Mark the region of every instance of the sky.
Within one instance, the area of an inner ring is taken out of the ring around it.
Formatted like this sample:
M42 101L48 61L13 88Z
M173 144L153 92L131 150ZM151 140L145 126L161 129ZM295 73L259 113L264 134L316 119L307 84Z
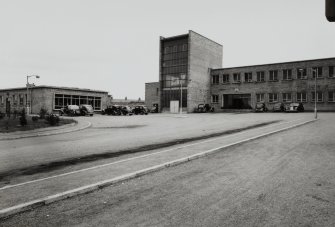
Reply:
M325 0L208 0L204 1L196 0L60 0L0 0L0 88L25 87L27 75L39 75L40 79L30 78L30 82L39 85L45 85L87 88L107 91L115 98L144 98L145 83L158 81L159 71L159 38L185 34L191 29L223 45L223 67L230 67L322 58L335 57L335 23L328 22L325 17Z

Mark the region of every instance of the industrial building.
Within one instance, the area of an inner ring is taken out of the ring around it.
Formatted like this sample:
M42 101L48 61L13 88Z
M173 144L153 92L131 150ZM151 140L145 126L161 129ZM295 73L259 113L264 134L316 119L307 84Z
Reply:
M178 112L183 105L183 111L192 112L201 103L208 103L214 106L215 112L234 110L253 110L257 102L264 102L270 111L274 104L280 102L284 103L299 102L303 103L305 110L313 110L315 98L318 106L318 110L325 111L335 111L335 58L330 58L268 64L227 68L222 68L222 45L221 45L190 30L188 34L166 38L160 37L159 82L146 83L146 104L150 107L154 104L158 104L161 112Z
M49 113L56 112L67 105L76 105L87 104L92 105L95 111L101 111L101 109L106 108L108 99L108 92L96 90L67 87L44 86L42 85L40 86L31 86L27 91L26 87L6 89L0 89L0 112L3 113L9 112L20 111L28 107L28 112L35 114L39 113L42 108L46 109Z

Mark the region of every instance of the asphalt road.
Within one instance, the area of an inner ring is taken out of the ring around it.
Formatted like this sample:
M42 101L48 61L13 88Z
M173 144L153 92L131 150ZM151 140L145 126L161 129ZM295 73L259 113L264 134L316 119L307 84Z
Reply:
M253 125L272 121L276 120L281 121L288 121L300 118L308 118L310 113L295 114L271 113L258 114L252 113L246 114L190 114L186 116L157 114L158 115L138 116L120 116L122 117L96 115L95 117L84 117L84 121L92 121L92 127L81 131L59 135L28 138L4 141L0 141L0 186L5 184L12 183L12 179L17 173L28 177L37 173L43 173L45 170L50 171L66 169L68 171L88 167L90 164L95 165L98 163L91 163L86 157L92 155L107 154L97 158L97 161L103 162L108 156L108 154L137 148L142 146L156 144L172 142L179 139L197 137L234 129L243 128Z
M311 124L263 138L224 150L213 155L171 168L170 168L91 193L38 208L29 212L22 213L0 223L3 226L335 226L335 142L334 138L335 126L335 114L320 114L320 120Z

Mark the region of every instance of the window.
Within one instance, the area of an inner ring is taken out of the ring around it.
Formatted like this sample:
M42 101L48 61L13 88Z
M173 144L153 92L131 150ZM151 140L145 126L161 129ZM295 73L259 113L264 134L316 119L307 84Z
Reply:
M187 51L188 44L187 46L187 44L183 44L182 49L182 51Z
M224 74L222 75L223 77L223 83L229 83L229 74Z
M177 52L178 51L178 47L177 46L173 46L173 52Z
M264 71L260 71L258 72L257 73L257 82L264 82L265 80L265 76Z
M218 103L219 101L219 96L217 95L212 95L212 103Z
M68 95L60 94L55 94L55 104L54 109L57 110L62 108L66 106L67 105L74 105L87 104L91 105L94 109L95 110L101 110L101 97L87 96Z
M164 49L164 53L167 54L169 53L169 47L165 47Z
M4 104L4 100L3 96L0 96L0 105L3 105Z
M291 93L284 93L282 94L283 102L291 102L292 101L292 97Z
M240 73L235 73L234 72L233 77L235 83L240 83L241 79L240 77Z
M16 95L12 95L13 105L17 105Z
M264 102L265 100L264 96L265 98L265 95L263 94L256 94L256 101L259 102Z
M219 84L219 75L212 75L212 84Z
M334 69L335 67L333 66L329 66L329 77L334 78L335 76L334 72L335 70Z
M283 80L292 80L292 69L284 69L283 72Z
M270 70L269 79L269 81L278 81L278 70Z
M252 72L248 72L244 74L245 78L245 82L252 82Z
M297 71L297 79L307 79L307 72L306 68L298 68Z
M306 92L298 92L297 95L297 102L307 102L307 96Z
M159 93L159 88L156 88L156 94L158 97Z
M278 94L276 93L269 93L269 102L272 103L279 101L278 100Z
M23 105L24 103L23 95L21 94L19 94L19 105Z
M322 78L322 67L313 67L312 70L312 76L314 79L317 74L317 78Z
M323 93L321 92L317 92L316 95L317 93L317 97L316 101L319 102L323 102ZM315 102L315 92L312 92L312 102Z
M335 92L334 91L330 91L329 93L328 91L328 102L335 102Z

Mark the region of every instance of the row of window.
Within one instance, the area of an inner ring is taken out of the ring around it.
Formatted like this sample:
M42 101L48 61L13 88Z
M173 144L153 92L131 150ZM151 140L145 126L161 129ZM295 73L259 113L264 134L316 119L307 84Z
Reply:
M166 46L164 49L164 54L174 53L176 52L187 51L188 45L189 44L179 44L181 45Z
M296 95L296 102L300 102L305 103L308 101L307 98L307 93L305 92L297 92ZM270 103L274 103L279 101L279 94L277 93L268 93L268 102ZM293 102L292 93L282 93L282 102ZM320 91L316 93L316 101L319 102L324 102L324 93ZM265 93L260 93L256 94L256 101L259 102L265 102ZM328 94L328 102L335 102L335 92L333 91L329 91ZM212 95L212 103L219 103L219 95ZM311 102L315 102L315 92L311 92Z
M68 105L79 105L86 104L91 105L94 109L95 110L101 110L101 97L89 96L68 95L63 94L55 94L54 107L55 110L58 110Z
M18 105L22 106L25 105L24 101L26 98L26 94L13 94L11 97L11 104L15 106ZM4 105L5 101L5 97L4 96L0 96L0 105Z
M265 71L257 71L255 75L257 77L253 78L253 72L246 72L242 75L244 75L244 82L247 82L246 83L255 81L258 82L265 82ZM323 68L321 67L313 67L315 68L311 68L311 75L314 80L315 77L319 78L323 78L324 77ZM297 68L296 71L296 79L307 79L307 68ZM293 78L293 69L285 69L283 70L282 71L282 79L285 80L292 80ZM269 77L268 81L279 81L279 70L270 70L269 73ZM335 66L329 66L328 69L328 77L331 78L335 78ZM241 80L241 73L233 73L233 79L232 77L234 83L239 83L243 80ZM212 75L212 84L219 84L220 82L220 75ZM222 77L222 83L229 83L230 81L230 74L223 74Z

